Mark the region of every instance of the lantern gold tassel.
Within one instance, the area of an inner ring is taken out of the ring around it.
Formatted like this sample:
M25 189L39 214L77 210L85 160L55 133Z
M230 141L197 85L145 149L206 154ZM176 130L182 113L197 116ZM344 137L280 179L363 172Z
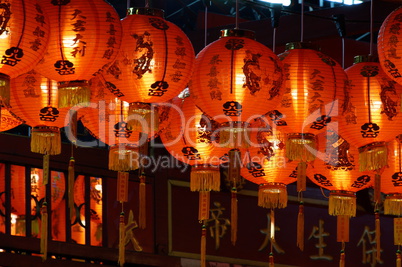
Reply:
M74 216L75 212L74 201L74 191L75 171L75 166L74 168L75 161L74 157L70 157L70 159L68 169L68 205L70 212L70 219L72 220Z
M238 207L237 190L234 186L232 189L231 196L231 239L232 245L235 245L237 240L237 233L238 215Z
M146 227L146 177L144 173L142 173L140 177L139 194L139 228L141 229L145 229Z
M375 213L375 222L376 240L376 257L377 261L380 261L381 257L381 236L380 219L380 215L378 210L376 210Z
M90 88L87 81L74 81L70 82L59 82L58 94L59 102L59 108L72 107L76 105L88 106L90 101L91 91L90 93Z
M345 267L345 254L344 250L341 250L340 255L339 267Z
M61 154L61 143L60 130L58 127L44 126L36 126L38 127L33 127L31 137L31 151L35 153L54 155Z
M202 227L201 244L200 257L201 267L206 267L206 227L203 223Z
M201 221L209 219L209 215L210 199L210 191L200 191L199 194L199 211L198 220Z
M297 192L306 191L306 175L307 163L303 161L301 162L299 162L297 168Z
M47 258L48 235L48 220L47 203L45 202L43 202L41 209L41 229L40 248L40 252L42 255L42 259L44 262Z
M193 191L201 191L205 190L218 191L220 190L220 176L219 167L215 166L203 166L205 165L198 166L198 165L192 167L190 177L190 190Z
M290 160L309 162L314 160L316 156L315 154L317 150L317 144L315 136L312 134L299 134L288 134L287 138L285 142L286 152L286 157Z
M137 169L139 168L138 155L138 148L127 144L117 144L109 148L109 169L115 171L124 172Z
M302 252L304 249L304 206L303 201L300 201L298 214L297 223L297 245Z
M269 257L269 267L274 267L274 257L272 252L270 252Z
M362 171L367 171L378 170L388 165L388 153L386 144L383 142L376 142L359 148L359 161L360 165L359 170Z
M356 195L352 193L346 193L338 192L336 193L331 193L329 197L329 214L335 216L341 215L345 215L351 217L355 217L356 215Z
M398 249L396 253L396 267L400 267L402 266L401 263L401 251Z
M125 225L124 216L124 212L121 212L120 216L119 231L119 251L118 262L119 266L123 266L125 262Z
M283 208L287 207L288 196L287 194L286 187L284 184L274 183L266 183L268 184L263 184L259 186L258 195L258 206L271 209L274 208Z
M152 132L157 133L159 129L159 115L157 111L151 105L147 103L133 102L134 103L130 103L128 112L129 116L128 123L129 127L134 131L141 132Z
M234 148L248 148L250 145L250 132L247 125L243 122L228 122L222 123L219 133L219 143L221 147Z
M402 195L398 194L394 194L396 195L388 195L385 200L384 203L384 214L388 215L392 215L401 216L402 214Z

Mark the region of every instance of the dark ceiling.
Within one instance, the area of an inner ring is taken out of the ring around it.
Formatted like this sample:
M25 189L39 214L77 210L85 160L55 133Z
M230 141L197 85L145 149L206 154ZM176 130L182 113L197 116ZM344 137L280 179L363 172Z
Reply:
M371 2L367 0L362 4L349 6L324 0L304 0L304 14L303 41L310 41L315 42L321 47L322 51L341 63L342 59L342 44L335 18L338 17L338 27L344 23L343 32L345 39L345 67L351 66L354 55L369 54L370 32L370 8ZM150 7L163 9L165 13L165 19L178 25L188 36L192 42L196 53L204 47L205 42L210 43L218 38L220 29L225 28L233 28L235 24L236 8L236 0L231 0L131 0L129 5L133 7L144 7L147 1ZM301 7L298 0L292 0L292 4L288 7L284 7L261 2L257 0L238 0L239 18L239 27L255 31L257 40L273 49L273 33L272 20L275 9L278 13L277 26L275 43L276 53L281 53L286 42L301 41ZM377 34L383 20L401 3L396 0L374 0L373 5L373 40L374 52ZM127 1L117 0L109 0L123 19L127 9ZM207 37L205 37L204 22L206 7L207 7L208 26Z

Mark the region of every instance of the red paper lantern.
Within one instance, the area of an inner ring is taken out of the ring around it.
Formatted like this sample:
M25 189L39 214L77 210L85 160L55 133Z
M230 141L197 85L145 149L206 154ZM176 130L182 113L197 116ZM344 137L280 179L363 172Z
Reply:
M146 8L132 8L128 10L128 16L122 20L123 30L123 40L121 49L119 55L114 63L107 67L104 74L109 86L115 95L125 101L131 103L130 113L139 114L149 119L151 111L146 103L156 103L168 101L179 94L187 85L192 73L195 55L191 42L180 28L173 24L163 19L163 11L161 10ZM134 130L140 130L139 125L133 124ZM155 131L158 127L155 124Z
M252 119L263 114L272 109L279 103L283 92L282 87L283 78L282 71L282 66L277 57L270 49L254 40L254 33L246 30L232 29L234 30L222 30L220 39L210 44L199 53L196 58L194 73L190 85L190 92L200 108L223 126L220 137L220 143L230 147L247 147L248 139L245 133L249 123Z
M46 13L36 1L24 1L11 0L1 4L2 21L0 27L0 53L1 57L0 66L0 101L2 106L8 106L10 99L10 78L14 78L32 69L44 55L48 43L49 37L50 25Z
M386 142L393 140L400 133L402 123L400 114L401 106L400 96L402 93L402 86L389 79L382 69L375 56L356 56L354 64L346 70L350 83L351 88L345 100L343 114L343 118L340 122L340 134L355 146L359 148L359 161L361 170L378 170L387 165L387 151Z
M35 71L32 70L11 80L12 92L11 106L14 113L25 121L24 122L32 127L31 144L31 151L37 153L53 155L60 154L61 150L60 128L65 126L69 121L66 117L68 110L67 108L59 108L58 101L58 97L57 83L41 75Z
M209 202L209 191L220 191L220 177L219 166L221 159L225 152L225 149L219 147L215 142L213 134L217 126L217 123L209 119L195 104L189 96L183 100L177 97L173 101L172 105L176 105L180 108L170 114L168 124L160 136L165 147L174 158L191 166L191 170L190 187L191 191L200 191L200 207L199 220L209 219L209 204L203 205L203 203Z
M361 172L359 169L359 163L357 159L358 153L358 149L345 139L333 131L327 131L329 132L320 134L319 139L319 148L318 155L311 167L307 168L307 175L311 181L318 185L331 191L329 199L329 214L335 216L342 215L352 217L356 216L356 192L369 187L373 185L374 179L373 175L369 172Z
M398 139L394 140L388 144L389 155L388 158L388 166L384 168L381 174L381 192L386 194L386 198L384 202L384 214L400 216L402 215L402 178L401 151L402 153L401 135L399 135Z
M23 120L16 115L10 110L6 109L1 109L1 113L0 118L1 121L0 126L0 132L9 130L14 128L18 126L23 123Z
M377 44L377 49L380 62L382 68L388 76L390 78L402 86L402 61L401 57L402 53L402 44L400 43L402 36L400 29L400 24L402 21L402 8L400 7L395 10L389 14L382 24L378 35Z
M277 110L270 111L266 116L271 123L276 126L282 131L287 133L286 144L286 155L288 159L300 162L298 169L301 170L306 168L306 162L314 160L317 148L315 135L326 129L327 125L335 124L342 103L344 98L343 96L347 86L347 78L345 73L341 66L331 58L317 50L315 46L309 43L289 43L286 47L286 51L278 56L284 65L285 81L285 91L283 97ZM298 179L298 191L306 191L304 175L300 175Z
M46 54L36 68L37 71L48 78L59 82L60 94L60 107L66 107L75 105L82 102L89 102L89 89L87 80L107 63L111 62L116 58L121 44L122 30L119 16L113 7L107 2L103 0L89 0L85 1L77 0L64 0L58 1L44 0L40 0L43 10L48 14L52 30L48 49Z
M129 104L117 98L111 93L107 89L102 81L98 76L91 80L91 105L88 107L79 107L78 112L80 118L84 125L94 137L110 146L109 149L109 169L117 171L125 171L134 170L139 167L139 150L140 145L147 142L147 137L140 139L140 133L133 131L128 123L128 114Z

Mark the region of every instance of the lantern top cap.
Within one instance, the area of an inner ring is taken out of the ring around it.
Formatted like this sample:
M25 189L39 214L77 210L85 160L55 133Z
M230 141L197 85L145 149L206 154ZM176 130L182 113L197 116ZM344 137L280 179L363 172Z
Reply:
M289 42L291 43L287 43L285 47L285 50L300 49L310 49L314 50L319 51L321 50L319 46L315 44L308 42Z
M372 55L358 55L354 57L354 64L368 62L379 62L378 56Z
M127 10L127 15L143 15L154 16L164 18L164 10L160 9L143 7L132 7Z
M222 29L221 32L220 38L227 37L243 37L255 40L255 32L250 30L240 29Z

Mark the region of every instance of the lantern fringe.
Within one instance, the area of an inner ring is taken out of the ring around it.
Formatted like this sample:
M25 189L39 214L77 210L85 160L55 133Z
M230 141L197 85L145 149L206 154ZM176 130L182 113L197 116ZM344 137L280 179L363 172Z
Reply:
M304 249L304 206L303 202L300 202L299 207L297 222L297 245L302 252Z
M237 190L234 186L234 188L232 188L231 197L231 222L230 220L231 226L231 239L232 245L235 245L237 240L238 220L238 203L237 194Z
M347 194L344 195L340 194L330 194L329 199L329 214L335 216L341 215L345 215L351 217L355 217L356 215L356 197L355 195Z
M130 129L137 132L151 133L149 132L157 133L159 130L159 115L156 109L152 108L151 104L145 103L134 102L130 103L128 113L129 117L128 118L128 126L132 128Z
M301 162L299 162L297 168L297 192L306 191L306 175L307 163L303 161Z
M48 241L48 219L47 204L45 201L42 205L41 210L41 229L40 248L40 252L42 255L42 260L45 261L46 261L47 257Z
M35 153L45 154L52 155L57 155L61 153L61 142L60 129L57 127L41 126L32 128L31 139L31 151Z
M118 262L119 266L123 266L125 262L125 227L124 216L124 212L121 212L120 216L119 231L119 249Z
M206 226L204 225L202 225L201 243L200 256L200 266L202 267L206 267Z
M381 234L380 219L380 215L378 209L375 213L375 220L376 242L376 260L379 262L381 258Z
M308 135L304 136L303 134L292 134L288 136L285 142L285 148L286 156L289 160L309 162L314 160L316 156L317 147L317 143L314 135Z
M398 249L397 251L396 254L396 267L400 267L402 266L401 261L401 253Z
M199 194L199 212L198 219L199 221L208 220L209 218L210 197L210 191L200 191Z
M75 214L74 197L74 191L75 171L75 166L74 168L75 161L74 157L70 157L70 159L68 169L68 205L70 212L70 218L72 221Z
M69 86L63 87L59 87L58 91L59 107L60 108L72 107L76 105L84 106L88 106L90 101L90 98L91 94L89 86L87 85L81 86L83 85L71 85Z
M190 190L193 191L220 191L220 175L219 168L201 168L193 167L191 171L190 178Z
M359 170L362 171L368 171L377 170L388 165L388 161L387 159L388 157L387 146L383 143L379 144L373 144L369 145L359 148Z
M247 128L246 126L240 127L235 124L232 124L228 126L222 126L219 130L219 144L221 147L230 148L249 148L250 144L250 132Z
M133 154L138 153L138 148L124 144L118 144L109 148L109 169L112 170L121 172L125 172L138 169L139 167L138 155L134 156L133 155Z
M265 208L273 209L274 208L283 208L287 207L288 196L287 195L286 186L282 184L263 184L265 185L260 185L258 193L258 206Z
M387 196L384 202L384 214L387 215L392 215L401 216L402 214L402 196Z
M139 228L141 229L145 229L146 227L146 178L144 174L141 174L140 178L139 193Z

